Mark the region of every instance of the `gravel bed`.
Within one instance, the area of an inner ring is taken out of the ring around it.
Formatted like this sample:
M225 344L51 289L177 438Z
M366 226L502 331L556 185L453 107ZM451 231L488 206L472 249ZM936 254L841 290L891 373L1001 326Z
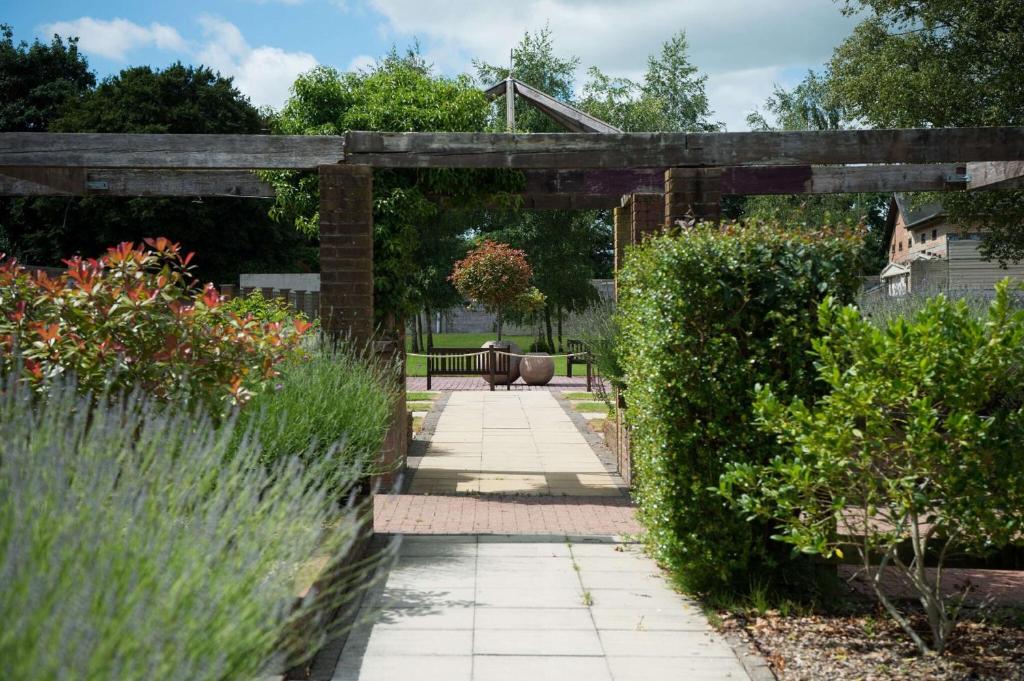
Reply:
M964 615L946 651L941 655L921 656L899 627L871 602L852 596L850 611L844 614L783 615L770 611L762 615L722 614L723 628L746 636L767 661L780 681L843 679L867 681L883 680L990 681L1024 681L1024 613L1019 610L976 610ZM914 628L927 632L927 625L921 613L914 613ZM912 606L904 605L905 611L912 612Z

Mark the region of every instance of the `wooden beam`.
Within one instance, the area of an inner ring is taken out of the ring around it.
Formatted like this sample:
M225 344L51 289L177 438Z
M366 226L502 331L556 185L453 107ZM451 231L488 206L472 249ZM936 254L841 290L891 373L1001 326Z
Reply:
M726 195L819 194L908 191L943 191L965 188L965 166L952 164L927 165L814 166L759 166L723 168L721 194Z
M522 200L521 208L527 210L600 210L613 209L620 204L621 198L617 196L585 194L572 194L525 194L521 196Z
M572 193L613 196L617 199L623 195L637 193L662 193L664 186L664 168L643 169L614 169L530 170L524 171L527 193L542 194Z
M166 197L188 196L254 198L274 198L274 189L263 182L253 172L212 170L199 171L163 170L137 170L30 167L26 168L0 167L0 196L39 196L52 195Z
M345 138L341 136L230 135L73 133L0 133L0 166L20 166L162 169L307 169L343 162Z
M967 164L967 173L969 177L967 188L971 190L1001 190L1024 189L1024 161L1019 160L1006 162L980 162Z
M558 100L516 79L510 79L510 83L518 94L535 107L571 131L579 133L621 133L622 131L572 106Z
M587 134L415 133L348 132L345 153L348 161L382 167L606 168L637 168L693 166L931 163L956 163L970 161L1003 161L1024 159L1024 127L966 128L723 133L630 133L591 135Z

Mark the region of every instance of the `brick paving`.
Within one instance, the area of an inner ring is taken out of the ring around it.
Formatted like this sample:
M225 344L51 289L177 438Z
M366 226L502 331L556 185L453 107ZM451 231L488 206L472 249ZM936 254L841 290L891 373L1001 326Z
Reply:
M634 509L628 499L620 497L563 497L494 495L482 496L432 496L407 494L403 495L377 495L374 500L374 529L378 533L427 534L464 534L595 535L635 535L643 530L635 518Z
M962 592L964 584L971 583L966 602L971 605L991 604L1006 607L1024 607L1024 571L950 568L944 568L942 581L943 593L949 596ZM883 589L888 595L898 598L915 598L915 593L909 582L894 569L889 568L883 576L882 583ZM858 591L873 597L873 593L869 584L864 581L853 566L840 566L840 575L849 580ZM934 576L934 568L926 568L930 578Z

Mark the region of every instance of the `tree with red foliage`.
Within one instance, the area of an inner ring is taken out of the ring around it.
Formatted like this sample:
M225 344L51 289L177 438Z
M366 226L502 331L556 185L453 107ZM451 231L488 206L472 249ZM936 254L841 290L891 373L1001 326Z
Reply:
M513 248L508 245L486 240L478 247L470 251L465 258L455 263L450 279L459 293L472 301L480 304L497 316L497 339L502 340L503 311L528 291L532 270L526 259L524 251Z

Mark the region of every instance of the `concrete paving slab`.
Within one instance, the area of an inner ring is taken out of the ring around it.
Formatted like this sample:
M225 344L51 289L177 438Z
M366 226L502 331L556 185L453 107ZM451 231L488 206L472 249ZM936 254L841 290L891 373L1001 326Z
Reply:
M611 681L610 671L604 658L599 656L590 657L516 656L500 656L478 655L474 657L474 681Z
M559 630L506 629L502 630L476 630L473 642L473 652L477 655L532 655L549 656L572 655L587 655L598 656L603 655L600 639L594 630Z

